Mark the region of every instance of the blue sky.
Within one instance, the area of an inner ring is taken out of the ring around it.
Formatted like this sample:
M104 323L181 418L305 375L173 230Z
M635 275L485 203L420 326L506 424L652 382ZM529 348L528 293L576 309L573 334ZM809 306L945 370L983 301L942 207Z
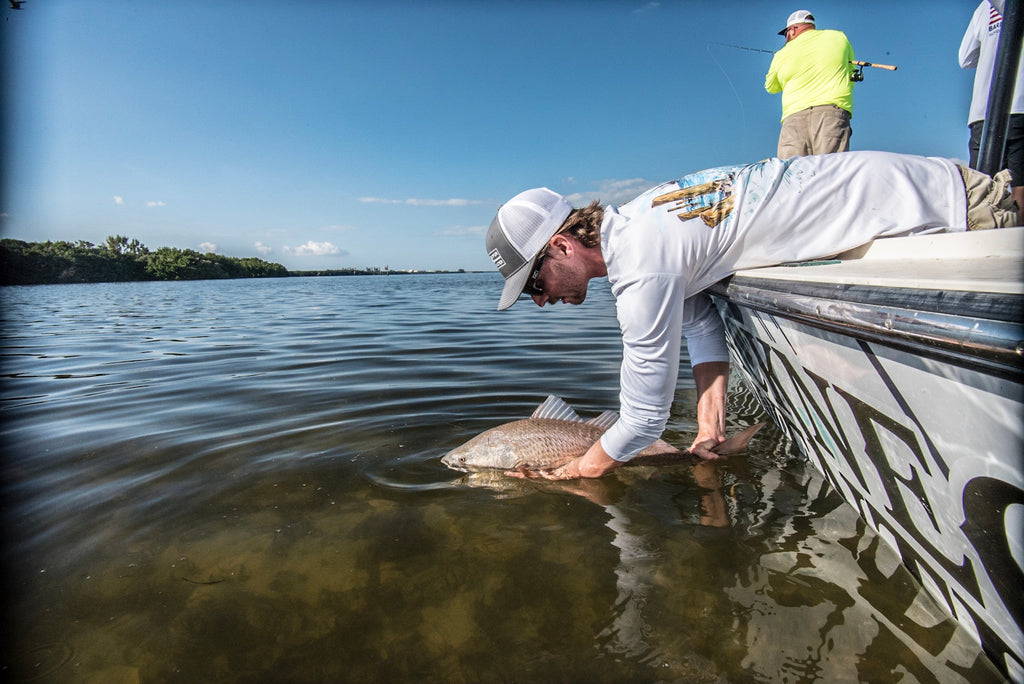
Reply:
M958 68L958 45L977 2L968 0L792 2L537 0L515 2L454 0L331 2L320 0L27 0L20 12L2 7L0 38L5 59L2 236L16 239L104 242L109 234L136 238L151 248L169 246L268 259L295 270L389 265L393 269L491 269L482 236L499 204L524 188L546 185L583 205L596 197L607 203L623 202L647 187L703 168L762 159L775 153L782 103L762 88L771 55L723 46L719 43L774 50L783 44L777 33L793 9L811 9L820 27L844 30L861 60L898 65L896 73L869 68L855 91L852 147L966 159L968 132L966 122L973 72Z

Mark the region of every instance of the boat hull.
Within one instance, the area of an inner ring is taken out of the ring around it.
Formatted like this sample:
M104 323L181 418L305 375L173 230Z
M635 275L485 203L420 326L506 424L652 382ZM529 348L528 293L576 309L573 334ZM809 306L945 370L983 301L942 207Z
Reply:
M1024 375L1019 346L1024 337L1024 296L1016 292L953 291L850 283L849 279L803 271L797 281L775 271L749 271L717 285L710 292L724 319L735 366L768 413L872 528L896 548L904 563L946 610L975 633L995 663L1013 680L1024 680L1024 573L1021 544L1024 537Z

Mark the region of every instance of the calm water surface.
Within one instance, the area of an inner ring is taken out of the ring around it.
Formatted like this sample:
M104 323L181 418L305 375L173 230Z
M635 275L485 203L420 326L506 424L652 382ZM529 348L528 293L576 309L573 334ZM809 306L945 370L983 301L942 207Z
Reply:
M10 607L1 666L5 681L92 682L608 682L1001 681L972 638L943 615L885 545L794 451L775 428L761 431L748 454L721 463L621 470L601 481L539 484L455 473L439 463L443 453L495 424L527 416L549 393L562 396L586 417L617 406L619 343L612 299L600 286L584 306L541 309L523 303L504 313L493 312L500 285L496 273L21 287L2 288L2 414L5 534ZM695 429L693 379L683 374L666 437L688 447ZM728 421L736 430L759 419L759 410L737 386Z

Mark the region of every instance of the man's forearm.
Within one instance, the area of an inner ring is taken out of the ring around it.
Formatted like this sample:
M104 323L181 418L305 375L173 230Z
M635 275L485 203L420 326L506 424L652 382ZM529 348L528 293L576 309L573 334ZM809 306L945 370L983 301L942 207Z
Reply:
M728 384L729 362L706 362L694 366L693 371L698 395L697 410L698 434L691 449L700 455L705 457L710 448L725 440L725 412Z
M623 464L611 458L604 449L599 439L579 460L577 463L578 472L580 477L600 477L617 468Z

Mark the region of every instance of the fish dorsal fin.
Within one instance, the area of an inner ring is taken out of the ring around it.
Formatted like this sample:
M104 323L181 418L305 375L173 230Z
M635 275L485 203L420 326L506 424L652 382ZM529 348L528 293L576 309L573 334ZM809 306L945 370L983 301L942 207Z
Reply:
M598 416L586 422L604 428L610 428L619 418L619 413L612 411L606 411Z
M582 420L572 407L563 400L553 395L549 395L545 401L537 407L531 416L533 418L556 419L570 421L581 422Z

